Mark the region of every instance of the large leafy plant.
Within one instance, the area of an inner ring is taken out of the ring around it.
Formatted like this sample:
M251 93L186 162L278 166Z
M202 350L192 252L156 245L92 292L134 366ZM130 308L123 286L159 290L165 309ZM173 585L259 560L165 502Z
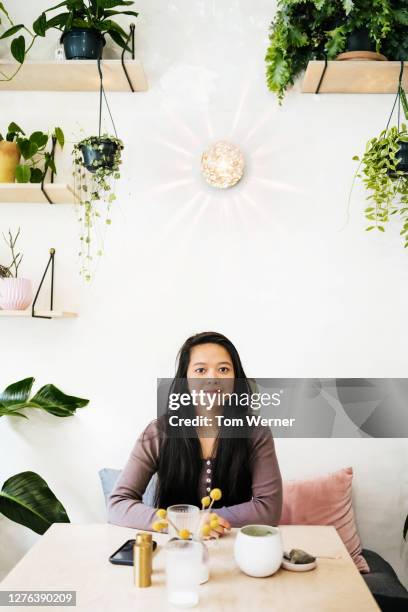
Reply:
M5 17L9 26L4 33L0 36L0 40L12 38L10 45L10 52L19 65L16 71L11 76L0 71L1 80L11 80L17 73L37 38L46 36L47 30L56 29L63 33L67 32L74 28L84 28L95 29L103 35L108 34L116 44L123 49L131 50L127 44L128 35L116 21L118 15L128 15L137 17L138 13L127 8L134 4L134 0L65 0L45 10L34 22L31 29L21 23L15 25L5 7L4 3L0 2L0 11ZM57 10L61 11L54 15L48 15ZM126 10L116 10L124 8Z
M48 486L44 479L34 472L27 471L12 476L5 481L0 492L0 512L11 520L27 527L39 534L43 534L54 522L69 522L69 518L63 506ZM78 408L88 405L88 400L72 396L68 396L51 384L43 386L34 396L30 397L31 395L34 378L28 378L8 386L0 395L0 416L6 416L28 418L22 411L26 409L40 409L59 417L65 417L73 415Z
M69 518L64 507L51 490L44 479L34 472L30 471L26 471L15 475L5 481L0 492L0 513L13 521L31 529L37 533L42 535L53 523L60 522L70 522Z
M57 143L63 148L65 140L64 134L60 127L55 128L51 134L45 133L41 131L35 131L28 137L23 130L16 123L12 122L9 126L6 136L6 140L10 142L16 142L23 158L23 162L18 165L16 169L16 181L19 183L41 183L46 175L49 169L56 174L57 170L55 165L53 152L48 150L49 141L54 138ZM0 133L0 141L4 139Z
M310 59L333 59L346 49L347 38L350 33L361 28L366 29L377 50L385 54L388 59L403 59L408 57L408 40L406 36L406 27L408 23L408 9L404 0L278 0L278 10L270 28L269 45L266 55L266 63L267 83L270 90L276 93L281 102L287 89L307 66Z
M71 416L75 413L77 409L86 406L89 402L89 400L67 395L65 394L52 384L48 384L39 389L35 395L31 396L33 384L35 379L31 377L20 381L9 386L0 394L0 417L5 416L28 418L22 411L26 409L40 409L45 411L58 417L66 417Z

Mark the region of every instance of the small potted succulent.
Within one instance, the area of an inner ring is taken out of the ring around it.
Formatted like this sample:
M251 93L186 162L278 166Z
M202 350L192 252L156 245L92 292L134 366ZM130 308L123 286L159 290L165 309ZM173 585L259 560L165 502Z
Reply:
M30 136L26 136L25 132L16 123L12 122L9 126L7 131L6 140L0 133L0 182L11 183L16 181L19 183L41 183L49 169L55 173L57 172L54 160L54 145L50 152L48 148L50 139L54 142L59 144L62 149L65 141L64 134L60 127L55 128L51 135L40 131L33 132ZM20 164L21 157L24 159Z
M18 277L19 267L23 258L21 253L16 253L16 244L20 234L20 227L15 236L9 230L7 238L3 233L3 237L11 252L11 262L8 266L0 265L0 308L3 310L25 310L31 304L32 298L32 285L29 279Z
M31 29L27 28L24 24L14 24L5 8L4 4L0 2L0 10L6 17L10 26L0 37L0 39L13 38L10 44L10 50L15 60L22 66L29 51L38 37L45 37L48 30L57 28L62 34L61 39L64 46L65 55L67 59L99 59L102 55L102 51L105 44L105 35L109 35L114 42L123 49L130 50L127 44L128 35L124 30L115 20L117 15L129 15L137 18L138 13L126 8L134 4L134 0L65 0L45 10L34 22ZM1 74L2 80L11 80L18 70L12 76ZM59 10L56 15L49 17L47 16L55 10ZM127 10L115 10L124 6Z
M81 229L79 254L81 262L81 274L86 281L91 281L95 256L100 257L103 253L104 231L100 231L100 222L104 223L105 227L111 225L110 212L112 203L116 200L114 188L116 180L120 179L120 166L122 159L123 142L118 138L106 134L99 136L87 137L73 147L73 158L74 168L73 172L75 192L78 200L78 215Z

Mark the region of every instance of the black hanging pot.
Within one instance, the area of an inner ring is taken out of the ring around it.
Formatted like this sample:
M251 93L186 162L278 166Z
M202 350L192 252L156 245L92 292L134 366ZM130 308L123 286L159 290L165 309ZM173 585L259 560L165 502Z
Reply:
M375 42L370 38L368 28L360 28L351 32L347 38L346 51L349 52L364 51L368 51L375 52L376 50Z
M89 139L88 144L82 144L80 147L83 157L83 162L85 167L89 172L94 173L101 168L105 170L113 170L117 162L117 152L119 147L118 143L107 138L100 138L102 139L96 137Z
M397 154L397 158L396 169L401 172L408 173L408 143L401 140L399 143L400 148ZM394 173L390 173L391 177Z
M74 59L78 60L91 59L97 60L98 58L102 57L103 47L105 44L104 36L98 30L90 28L72 28L72 29L64 33L61 38L61 42L63 42L65 55L66 59L70 60Z

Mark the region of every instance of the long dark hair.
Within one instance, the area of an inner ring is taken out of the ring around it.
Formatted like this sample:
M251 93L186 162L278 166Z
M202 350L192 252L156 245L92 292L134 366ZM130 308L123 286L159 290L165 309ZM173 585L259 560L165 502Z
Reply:
M201 446L195 428L191 428L180 437L169 436L167 427L162 425L158 469L158 481L155 500L156 506L166 508L175 503L188 503L201 506L198 496L199 480L202 464ZM216 454L213 466L212 487L219 487L223 492L222 500L213 507L231 505L251 500L252 495L252 482L249 464L249 447L248 436L240 432L239 437L231 437L231 430L224 436L221 427L216 442ZM230 356L235 371L234 392L251 392L238 352L232 342L223 335L215 332L202 332L187 339L178 353L176 374L169 392L182 392L186 390L187 372L190 360L191 349L197 345L211 343L224 347ZM224 416L237 415L237 409L228 405L224 407ZM183 413L193 417L194 407L187 407ZM240 408L241 413L247 410Z

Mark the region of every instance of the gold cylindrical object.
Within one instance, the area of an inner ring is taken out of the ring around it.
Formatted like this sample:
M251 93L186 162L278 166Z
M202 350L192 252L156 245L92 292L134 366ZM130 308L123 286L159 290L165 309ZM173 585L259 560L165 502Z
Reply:
M135 586L142 588L151 586L152 562L152 535L147 533L137 533L133 550L134 566L134 578Z
M0 143L0 183L14 183L16 178L16 168L20 161L21 153L17 143L3 140Z
M152 565L153 549L153 545L152 534L150 533L142 532L138 532L136 535L136 543L139 544L143 543L148 544L149 544L151 548L150 563L150 573L152 573Z

